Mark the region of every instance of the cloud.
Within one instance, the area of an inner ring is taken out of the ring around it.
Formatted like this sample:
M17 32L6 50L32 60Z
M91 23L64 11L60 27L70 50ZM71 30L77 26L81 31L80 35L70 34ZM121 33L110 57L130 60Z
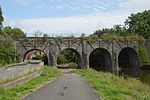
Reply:
M78 15L75 16L56 18L39 18L16 20L11 20L7 18L4 25L9 25L13 27L17 27L22 28L24 32L28 33L28 36L31 36L35 31L39 30L45 33L55 33L55 35L60 35L62 32L63 36L68 36L72 33L76 36L80 36L81 33L91 34L98 29L104 28L108 27L109 28L116 24L123 24L123 23L127 17L128 16L132 13L150 9L150 0L126 0L128 1L120 0L114 0L114 2L110 2L108 1L104 3L103 0L73 0L75 1L69 0L46 0L52 3L55 8L60 9L69 10L67 9L74 11L79 11ZM29 4L32 2L43 1L41 0L13 0L22 4ZM43 7L40 3L40 6L38 6L39 9L43 8ZM82 13L85 9L85 13ZM86 13L88 15L83 15ZM111 8L115 7L114 8L114 9ZM83 16L77 16L79 15ZM47 10L48 12L48 7ZM61 12L64 13L66 12Z
M123 14L119 13L115 12L117 13L104 13L92 15L76 16L71 17L57 18L41 18L35 19L17 20L7 20L5 23L5 25L9 25L13 27L18 27L22 29L27 33L29 33L26 35L31 36L32 34L30 33L33 33L38 30L39 30L45 33L51 33L55 33L55 37L56 35L60 35L62 33L63 36L68 36L73 33L76 36L80 36L81 34L82 33L91 34L98 29L109 27L111 27L115 24L119 24L123 23L127 16L127 14ZM50 35L52 34L48 34Z
M132 13L135 12L137 12L145 10L150 10L150 0L127 0L129 1L122 2L121 1L120 6L122 9Z
M28 5L33 2L36 1L40 1L38 0L11 0L21 4L22 5Z

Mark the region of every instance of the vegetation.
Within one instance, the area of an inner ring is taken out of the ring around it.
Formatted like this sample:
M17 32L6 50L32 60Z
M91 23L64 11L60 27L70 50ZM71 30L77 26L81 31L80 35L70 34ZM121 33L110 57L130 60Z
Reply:
M6 40L0 40L0 67L2 67L8 64L14 63L20 61L18 59L19 55L16 53L13 45L13 41L7 41L6 43Z
M85 77L85 78L96 91L103 99L104 100L150 100L150 88L149 86L144 84L139 80L133 78L129 78L119 77L115 75L108 72L98 72L94 70L90 69L86 69L82 70L77 70L73 72L80 74Z
M150 64L150 63L148 59L147 49L143 46L140 46L138 51L139 55L139 60L141 65L148 64Z
M42 60L46 66L47 63L48 65L48 60L46 55L37 55L31 58L34 60Z
M77 66L77 61L78 57L77 57L76 53L71 50L65 50L63 51L59 54L57 63L61 65L63 64L67 64L72 66L73 64L73 68L76 64Z
M126 24L124 25L114 25L114 27L112 28L105 28L98 30L94 32L94 35L98 35L100 37L104 35L105 34L116 35L125 36L123 37L128 36L137 37L138 35L143 37L147 39L150 35L150 10L142 12L136 14L132 14L128 17L124 23ZM134 39L136 39L135 37ZM138 39L139 41L139 38Z
M137 13L138 14L131 14L128 18L127 20L126 18L125 25L127 27L127 31L131 34L131 33L139 35L144 37L147 38L150 36L150 10L145 10L145 11Z
M2 88L0 88L0 100L19 100L23 97L34 91L34 90L38 88L49 81L60 75L61 75L61 71L54 67L50 67L46 66L45 67L42 73L39 77L35 78L32 80L27 82L27 83L20 85L17 86L17 87L10 89L6 90Z
M19 61L18 59L19 55L16 53L14 45L14 41L15 41L21 38L22 37L26 37L26 35L21 29L17 28L12 28L9 26L3 27L4 16L3 18L1 7L0 8L0 67L2 67L8 64L14 63Z
M2 22L4 21L4 17L2 15L2 11L0 6L0 34L2 34Z

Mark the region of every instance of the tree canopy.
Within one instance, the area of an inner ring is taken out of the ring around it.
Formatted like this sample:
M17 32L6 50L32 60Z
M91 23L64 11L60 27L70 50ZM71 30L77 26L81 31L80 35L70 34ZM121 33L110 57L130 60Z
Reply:
M105 28L95 31L94 34L95 35L101 36L105 34L112 34L124 36L135 35L143 36L144 38L148 38L150 35L150 10L145 10L145 11L134 14L132 14L128 17L124 23L126 24L124 25L114 25L113 28Z
M131 34L134 33L132 34L137 34L142 36L146 38L148 38L150 35L150 10L145 10L144 12L140 12L136 14L131 14L128 18L127 20L126 18L125 25L127 27L127 31Z
M1 7L0 8L0 35L2 32L2 24L4 20L4 16L3 18Z

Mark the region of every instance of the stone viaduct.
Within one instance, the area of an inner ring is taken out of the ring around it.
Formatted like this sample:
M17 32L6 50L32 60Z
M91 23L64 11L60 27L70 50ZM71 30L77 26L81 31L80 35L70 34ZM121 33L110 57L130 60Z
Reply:
M105 67L105 69L112 70L118 70L121 65L122 67L122 59L128 60L123 64L126 65L133 66L137 66L139 65L138 54L138 49L139 45L144 45L144 43L140 41L127 41L107 40L99 39L95 41L89 41L77 38L73 39L65 38L60 39L50 38L33 38L29 37L31 38L20 39L20 40L16 42L17 51L20 55L20 59L23 60L27 54L28 53L33 50L39 50L43 52L44 52L48 59L48 65L55 66L57 66L57 59L60 52L67 49L71 50L76 53L76 54L78 57L78 64L79 68L85 68L92 67L92 60L94 64L95 55L92 59L92 53L97 50L99 50L102 52L100 56L104 60L99 62L103 64L100 64L100 65Z

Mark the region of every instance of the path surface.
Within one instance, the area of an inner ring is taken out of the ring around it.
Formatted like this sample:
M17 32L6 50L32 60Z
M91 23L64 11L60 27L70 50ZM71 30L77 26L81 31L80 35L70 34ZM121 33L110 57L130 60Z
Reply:
M40 88L36 91L24 98L23 100L100 100L100 98L85 80L83 77L78 74L70 73L66 74L65 74L59 77L55 80L48 84Z

